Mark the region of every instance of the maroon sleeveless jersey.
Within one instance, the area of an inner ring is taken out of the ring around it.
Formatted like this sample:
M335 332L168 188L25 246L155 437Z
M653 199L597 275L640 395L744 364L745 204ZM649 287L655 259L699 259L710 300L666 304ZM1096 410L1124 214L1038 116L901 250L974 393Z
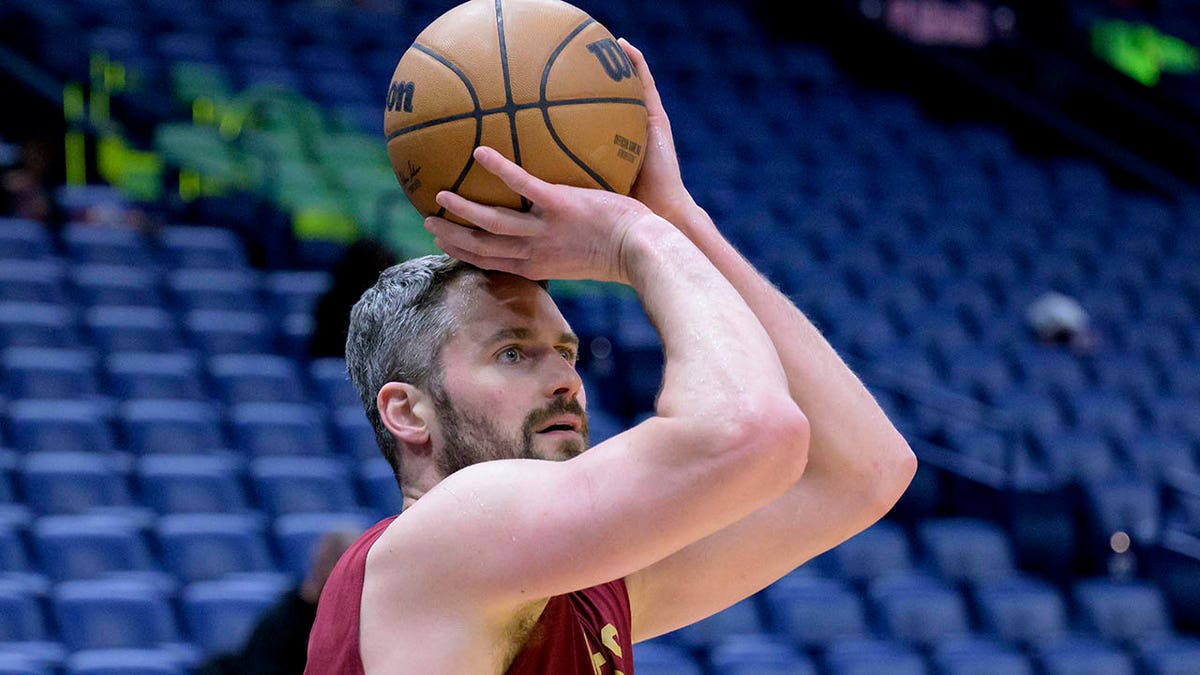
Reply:
M624 581L619 580L551 598L523 647L505 675L633 675L630 605ZM304 675L364 675L359 646L359 620L366 559L369 549L397 516L391 516L371 527L345 552L331 574L321 594L308 644L308 658Z

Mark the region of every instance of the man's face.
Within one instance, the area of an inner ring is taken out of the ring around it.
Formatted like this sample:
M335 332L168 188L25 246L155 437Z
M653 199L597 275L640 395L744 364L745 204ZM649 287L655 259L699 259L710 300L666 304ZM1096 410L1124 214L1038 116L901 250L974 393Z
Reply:
M496 274L482 281L476 277L465 279L448 301L459 325L444 347L442 380L429 386L440 430L439 468L443 476L480 461L509 458L564 460L580 454L587 446L586 399L575 366L578 341L548 294L536 284L516 276Z

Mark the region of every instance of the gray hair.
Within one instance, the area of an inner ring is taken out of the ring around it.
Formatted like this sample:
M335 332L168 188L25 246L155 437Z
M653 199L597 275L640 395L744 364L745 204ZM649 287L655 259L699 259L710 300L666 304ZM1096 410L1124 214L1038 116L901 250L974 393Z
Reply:
M399 481L400 471L396 442L384 424L376 405L377 392L388 382L405 382L421 388L440 388L442 350L455 326L455 318L446 304L446 290L457 280L469 274L488 275L486 271L443 254L414 258L385 269L371 288L364 292L351 311L345 353L348 373L357 390L381 451Z

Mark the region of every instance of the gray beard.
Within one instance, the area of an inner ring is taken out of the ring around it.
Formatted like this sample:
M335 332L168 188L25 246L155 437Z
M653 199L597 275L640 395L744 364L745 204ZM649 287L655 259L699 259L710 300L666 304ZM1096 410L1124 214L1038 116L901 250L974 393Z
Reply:
M564 440L559 448L559 454L568 459L581 454L588 446L588 434L586 413L576 399L557 398L547 407L531 412L526 418L518 435L508 437L487 417L471 412L460 410L454 405L440 383L432 383L430 390L444 439L444 449L437 459L438 468L443 477L476 463L499 459L543 459L536 454L533 447L536 430L552 417L563 414L580 415L582 422L580 433L582 440Z

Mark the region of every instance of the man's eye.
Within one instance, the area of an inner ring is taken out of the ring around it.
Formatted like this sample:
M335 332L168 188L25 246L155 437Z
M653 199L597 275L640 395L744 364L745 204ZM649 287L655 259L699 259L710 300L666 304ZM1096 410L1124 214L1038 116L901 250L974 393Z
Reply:
M508 363L515 363L520 361L522 355L519 349L515 347L511 347L503 350L498 354L498 357L501 362Z
M575 363L577 358L575 352L569 349L564 348L559 350L560 355L567 361L570 363Z

